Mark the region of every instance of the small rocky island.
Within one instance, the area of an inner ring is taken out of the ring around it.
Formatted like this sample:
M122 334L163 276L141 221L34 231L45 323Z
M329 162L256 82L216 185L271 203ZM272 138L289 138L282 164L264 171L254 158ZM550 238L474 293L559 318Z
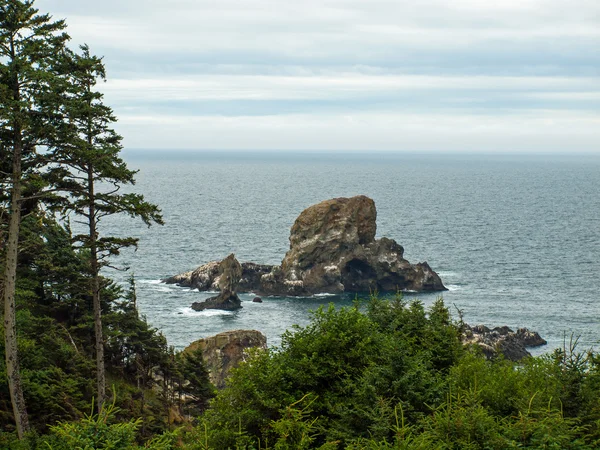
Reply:
M349 198L337 198L321 202L306 209L299 215L291 229L290 238L290 248L280 265L263 265L250 262L238 263L233 254L222 261L214 261L203 265L194 270L168 278L163 282L197 289L201 291L220 290L220 295L194 305L194 309L219 308L232 309L240 306L235 292L253 292L260 295L293 296L308 296L319 293L368 292L376 290L382 292L409 290L414 291L442 291L446 289L437 273L426 263L411 264L403 258L404 248L394 240L387 238L376 239L376 208L373 200L363 195Z
M225 382L230 373L232 368L239 366L239 364L247 359L249 349L256 348L265 350L267 347L267 337L259 331L253 330L233 330L223 332L213 336L200 339L191 343L183 352L184 356L193 352L199 348L202 352L202 356L209 373L210 380L217 388L221 389L225 387Z

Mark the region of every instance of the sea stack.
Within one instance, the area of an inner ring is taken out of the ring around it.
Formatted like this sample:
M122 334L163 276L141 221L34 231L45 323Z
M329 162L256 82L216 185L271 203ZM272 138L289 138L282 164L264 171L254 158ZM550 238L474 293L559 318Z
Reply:
M321 202L304 210L295 221L290 234L290 249L285 256L281 265L261 279L261 291L268 294L299 295L310 295L318 293L329 293L407 290L422 291L446 290L439 277L426 263L413 265L403 258L404 248L393 240L386 238L375 240L377 214L374 200L361 195L349 198L337 198Z
M299 215L291 229L290 238L290 248L283 259L281 265L271 266L248 263L241 263L242 272L237 292L254 292L259 295L298 296L308 296L321 293L365 292L374 291L385 292L406 290L417 291L442 291L446 289L437 273L426 263L411 264L403 258L404 248L394 240L387 238L375 239L377 214L374 201L366 196L361 195L349 198L335 198L321 202L306 209ZM206 290L219 284L220 262L210 262L192 271L169 278L165 282Z

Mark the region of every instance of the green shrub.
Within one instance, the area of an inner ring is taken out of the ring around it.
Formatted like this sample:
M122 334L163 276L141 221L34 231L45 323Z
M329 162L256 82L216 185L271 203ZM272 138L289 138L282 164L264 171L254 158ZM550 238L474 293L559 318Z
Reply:
M123 422L114 422L114 417L119 411L113 403L105 408L98 414L91 414L76 422L62 422L49 428L50 434L45 441L46 445L52 450L72 450L76 449L87 450L105 449L109 450L131 450L141 448L157 450L167 450L173 448L173 436L167 434L158 436L140 448L136 442L137 429L142 421L139 419Z
M462 354L458 326L452 323L448 312L440 299L427 312L418 300L408 304L398 295L391 301L373 297L364 311L358 302L350 307L337 309L332 305L314 311L311 323L305 327L295 327L283 335L281 348L259 353L232 373L227 387L219 393L201 420L200 430L204 429L209 448L223 449L239 447L241 435L263 448L267 442L283 444L281 433L284 426L291 426L290 420L295 416L294 426L302 428L309 423L314 430L310 436L311 449L337 441L342 446L360 440L390 441L394 438L395 406L399 404L413 423L430 412L429 406L442 403L445 393L445 375ZM303 398L311 398L310 409L287 409ZM302 442L307 445L308 434Z

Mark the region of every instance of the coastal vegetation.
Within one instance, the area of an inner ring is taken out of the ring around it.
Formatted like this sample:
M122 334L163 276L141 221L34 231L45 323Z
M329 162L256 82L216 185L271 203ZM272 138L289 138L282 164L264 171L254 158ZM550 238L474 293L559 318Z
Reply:
M136 239L106 234L101 218L118 213L142 220L146 225L163 223L158 207L145 201L142 195L118 190L121 185L133 185L135 174L120 157L121 139L111 128L116 119L94 85L105 76L102 61L83 45L77 53L69 49L65 23L37 13L32 1L2 0L0 6L0 263L3 275L0 287L4 304L0 350L0 448L13 449L306 449L492 449L521 448L592 449L600 447L600 356L591 351L579 352L574 341L551 354L512 362L501 357L487 358L476 348L462 345L463 322L454 319L441 298L428 308L418 301L407 302L399 295L388 297L374 295L343 309L325 305L313 313L311 324L286 331L280 347L256 351L231 374L225 387L218 391L211 385L201 352L177 353L138 311L134 276L125 287L110 280L109 271L121 249L137 245Z
M187 356L170 354L164 341L146 327L128 328L126 337L109 320L114 336L131 354L140 349L128 365L114 356L121 355L112 344L107 363L112 398L99 413L94 413L89 380L75 371L65 374L54 353L76 353L64 334L55 331L53 339L62 346L34 369L27 357L25 398L38 407L30 412L35 430L19 442L13 433L1 434L0 444L14 449L68 448L243 449L477 449L531 448L594 449L600 445L600 357L592 352L578 353L572 344L549 355L512 362L501 357L486 359L477 347L465 348L461 341L462 323L453 321L441 298L427 309L418 301L406 302L400 294L388 299L377 296L345 308L323 307L313 313L311 324L286 331L280 347L257 351L230 374L226 387L215 394L199 354ZM122 323L144 324L135 316L131 290L117 315ZM93 358L79 355L78 363L93 372ZM10 412L7 408L4 388L4 430L10 425ZM138 363L142 357L150 372L137 372ZM42 339L38 346L47 346L50 340ZM34 348L31 335L25 345Z

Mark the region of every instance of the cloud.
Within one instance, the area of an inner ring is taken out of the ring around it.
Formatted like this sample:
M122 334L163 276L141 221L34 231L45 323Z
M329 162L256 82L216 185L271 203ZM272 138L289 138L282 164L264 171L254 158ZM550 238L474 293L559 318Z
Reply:
M36 6L66 20L75 45L86 41L96 53L104 55L110 79L100 87L121 121L119 127L129 147L265 148L486 149L516 148L565 150L574 145L583 150L599 149L598 134L600 79L600 2L589 0L506 0L498 3L475 0L400 2L388 0L169 0L106 0L97 3L74 0L37 0Z
M478 76L386 75L363 73L333 73L306 75L200 75L184 77L111 80L101 87L105 93L107 102L127 114L142 113L160 114L177 116L204 115L236 116L290 114L351 114L357 111L376 113L413 113L460 114L503 115L538 109L542 111L549 108L580 111L597 111L600 92L600 82L594 77L580 77L576 80L568 77L538 77Z
M187 77L124 79L109 80L102 88L104 92L122 99L151 99L174 100L199 99L208 100L263 99L325 99L364 96L386 93L390 94L395 91L418 91L427 92L445 90L455 92L492 91L505 93L510 92L564 91L573 91L581 94L581 90L588 90L593 94L600 92L600 80L592 77L580 77L575 80L568 77L556 77L464 76L407 75L374 75L358 73L334 73L305 76L221 75L198 75L194 77Z
M191 116L175 117L134 115L121 117L119 130L130 137L128 145L135 148L169 148L223 150L257 149L280 150L341 150L432 151L508 151L517 152L592 151L600 144L596 130L600 127L598 116L557 111L536 111L498 117L466 114L402 114L391 112L343 114L336 115L320 114L226 117L220 116ZM143 129L157 129L161 131L153 135L154 145L149 147L143 138L136 138ZM592 142L596 147L589 147Z
M178 0L167 2L143 1L81 3L87 5L85 10L73 1L45 1L50 5L55 4L59 17L67 17L70 32L77 41L85 41L109 58L122 53L128 58L164 61L163 71L171 64L184 65L199 61L214 64L273 62L278 64L327 65L353 65L360 64L412 68L416 66L441 70L452 61L461 63L463 67L488 66L488 57L511 67L555 65L568 58L573 65L586 66L600 60L595 47L600 40L599 7L593 2L581 2L578 8L571 3L553 1L491 2L467 1L450 2L446 1L394 2L387 0L354 1L348 0L305 0L301 2L286 0L250 0L190 1ZM161 70L159 63L153 69Z

